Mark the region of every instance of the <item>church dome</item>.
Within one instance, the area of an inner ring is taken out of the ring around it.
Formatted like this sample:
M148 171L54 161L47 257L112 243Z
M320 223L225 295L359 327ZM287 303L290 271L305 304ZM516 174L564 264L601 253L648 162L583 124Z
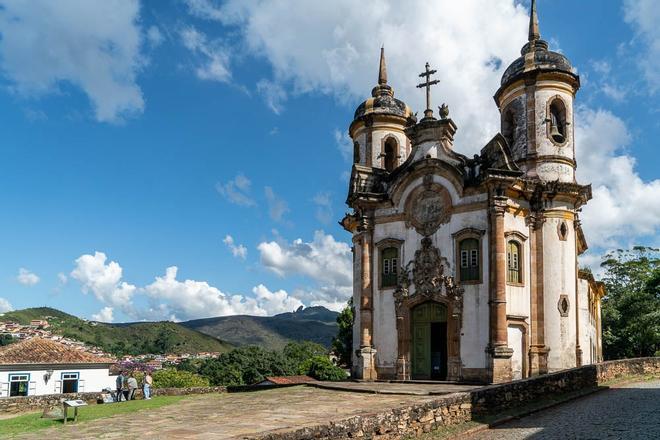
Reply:
M391 86L387 82L387 74L384 55L384 51L381 47L381 53L379 71L378 84L371 92L372 96L359 105L356 110L354 116L354 121L369 115L397 116L407 120L410 119L410 123L415 123L416 119L411 110L404 102L394 97L394 92Z

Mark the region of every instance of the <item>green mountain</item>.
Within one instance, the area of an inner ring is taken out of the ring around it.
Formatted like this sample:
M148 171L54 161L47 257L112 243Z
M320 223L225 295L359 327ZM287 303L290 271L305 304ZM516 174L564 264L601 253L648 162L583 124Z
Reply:
M290 341L311 341L329 347L333 337L337 335L338 329L336 321L338 313L322 307L314 307L304 308L300 307L297 311L268 317L240 315L193 320L180 323L184 326L239 346L246 345L256 345L272 349L280 349Z
M52 333L97 346L105 351L118 355L127 354L135 355L152 353L157 354L171 353L226 352L233 348L230 344L211 336L196 331L180 324L171 322L146 322L119 324L107 324L84 320L53 308L43 307L41 308L31 308L9 312L0 315L0 321L28 324L35 319L46 319L50 325L49 329Z

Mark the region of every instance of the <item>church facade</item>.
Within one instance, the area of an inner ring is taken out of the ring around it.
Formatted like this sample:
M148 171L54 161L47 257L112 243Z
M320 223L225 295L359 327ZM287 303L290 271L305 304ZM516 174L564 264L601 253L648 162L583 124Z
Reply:
M388 82L383 50L381 56L378 82L370 97L358 107L348 132L354 143L354 159L347 203L353 210L340 222L353 236L354 297L353 377L360 379L438 380L498 383L601 361L600 301L605 289L589 274L579 270L578 256L588 248L579 220L579 210L591 199L591 186L577 183L573 117L574 99L581 83L566 56L548 50L548 44L540 38L536 6L533 0L529 36L519 58L507 68L494 98L501 115L501 131L472 158L454 151L453 140L458 127L449 116L449 109L443 104L436 119L430 105L431 74L436 73L428 68L420 77L426 78L427 108L420 121L406 104L396 98Z

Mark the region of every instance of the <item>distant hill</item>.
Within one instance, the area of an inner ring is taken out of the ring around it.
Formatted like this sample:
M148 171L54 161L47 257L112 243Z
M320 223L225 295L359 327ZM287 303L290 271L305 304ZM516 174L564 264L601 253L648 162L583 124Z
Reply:
M193 320L180 323L184 326L221 339L237 346L248 345L257 345L272 349L280 349L289 342L307 340L329 347L333 337L337 335L338 329L336 321L338 313L322 307L311 307L307 308L299 308L296 312L285 313L269 317L263 317L244 315L239 315Z
M233 348L230 344L211 336L196 331L188 327L172 322L147 322L120 324L107 324L84 320L53 308L43 307L41 308L31 308L4 313L0 318L0 321L9 321L26 324L35 319L47 319L50 325L48 329L55 334L97 346L105 351L115 354L130 354L135 355L142 354L214 352L226 352Z

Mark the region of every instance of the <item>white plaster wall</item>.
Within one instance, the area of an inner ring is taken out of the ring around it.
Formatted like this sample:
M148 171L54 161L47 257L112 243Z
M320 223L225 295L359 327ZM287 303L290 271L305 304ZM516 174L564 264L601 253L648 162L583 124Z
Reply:
M579 310L580 314L579 318L580 330L580 344L582 352L582 358L583 364L590 364L598 362L595 349L598 341L596 323L592 318L589 312L589 284L587 280L580 279L578 282L579 302Z
M366 156L367 158L366 148L367 138L365 133L363 132L359 132L361 133L355 137L354 142L358 142L359 146L360 154L360 159L359 164L365 166L366 166Z
M52 375L48 381L44 380L48 369L43 369L43 366L37 366L41 369L19 369L0 372L0 382L3 393L0 397L8 397L9 389L8 385L9 381L9 376L15 374L29 374L30 388L28 395L38 395L55 394L61 392L61 377L62 373L79 373L79 392L99 392L108 387L114 390L115 384L115 376L109 376L109 368L97 368L91 369L73 366L66 369L60 369L54 366Z
M506 287L507 314L528 317L530 316L530 300L531 244L529 238L529 229L522 215L515 216L511 213L507 212L504 218L504 223L505 233L517 232L527 239L521 240L515 235L506 237L515 239L522 243L522 265L523 285L521 286L507 284Z
M517 326L509 326L507 330L508 338L508 346L513 349L513 354L511 360L512 375L514 380L518 380L523 378L523 358L524 354L523 337L523 332L521 327Z
M573 113L573 95L560 88L552 88L551 83L541 82L535 94L536 110L536 126L537 152L538 156L560 156L569 159L574 159L574 136ZM551 141L548 136L546 119L551 118L547 111L547 105L549 100L558 95L563 99L566 109L566 116L568 124L566 129L567 141L562 147L558 146ZM547 162L538 164L537 169L538 176L543 180L548 181L559 180L565 182L573 182L575 178L574 173L574 169L569 165L557 163L549 163Z
M548 356L548 367L550 371L575 367L576 363L575 349L576 343L575 327L576 313L575 295L576 283L576 262L575 233L572 221L566 220L568 228L568 236L566 241L560 241L557 230L561 219L553 218L547 218L543 226L544 248L544 306L545 340L546 344L550 349ZM563 294L567 294L569 303L568 317L561 317L558 307L559 298Z

